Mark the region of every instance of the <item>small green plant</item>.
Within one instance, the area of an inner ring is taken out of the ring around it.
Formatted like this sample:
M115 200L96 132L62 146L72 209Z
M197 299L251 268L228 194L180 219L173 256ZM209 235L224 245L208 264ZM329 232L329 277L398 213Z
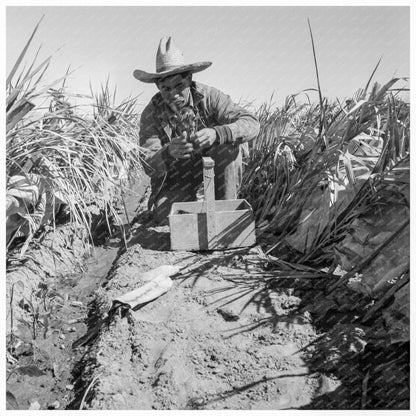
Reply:
M51 289L46 285L40 282L38 290L31 292L29 299L26 298L20 299L19 306L28 313L28 319L22 318L18 319L20 326L20 330L17 334L14 331L13 299L14 285L12 287L10 305L10 317L11 331L8 346L8 350L13 349L17 341L21 342L34 344L42 333L45 339L48 332L50 319L55 318L58 311L64 305L64 298L54 290Z

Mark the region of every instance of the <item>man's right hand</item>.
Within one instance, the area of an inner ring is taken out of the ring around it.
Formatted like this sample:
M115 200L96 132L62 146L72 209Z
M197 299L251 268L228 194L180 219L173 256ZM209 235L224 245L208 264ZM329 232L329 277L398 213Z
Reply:
M182 136L178 137L172 139L168 146L168 150L170 155L174 158L179 159L189 159L193 150L193 146L192 144L187 142L186 138L186 134L185 132Z

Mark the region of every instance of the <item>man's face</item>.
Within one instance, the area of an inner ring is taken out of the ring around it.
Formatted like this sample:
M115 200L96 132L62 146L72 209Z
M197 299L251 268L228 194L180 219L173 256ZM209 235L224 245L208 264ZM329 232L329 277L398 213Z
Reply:
M176 74L157 82L157 86L162 96L163 100L169 104L174 104L177 108L181 108L188 103L190 94L191 76L183 76L183 74Z

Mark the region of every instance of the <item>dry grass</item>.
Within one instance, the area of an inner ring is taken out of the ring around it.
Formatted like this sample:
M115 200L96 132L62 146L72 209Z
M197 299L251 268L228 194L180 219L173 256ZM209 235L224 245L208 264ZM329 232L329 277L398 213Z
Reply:
M297 262L310 262L319 264L330 260L333 254L331 247L345 236L352 221L373 204L378 202L382 193L390 192L405 197L409 186L409 141L410 135L409 104L398 99L390 89L399 79L393 79L383 87L375 83L371 91L360 90L354 98L342 104L336 103L331 104L324 98L319 105L307 104L297 105L294 96L288 97L284 106L273 110L268 106L263 106L258 113L262 127L259 137L252 147L244 177L241 195L251 203L255 212L259 235L265 233L275 236L275 242L269 251L283 243L285 237L294 232L309 219L304 216L306 208L312 207L310 215L319 215L319 220L302 250L292 259Z
M104 212L107 218L120 220L116 206L131 179L141 177L141 150L138 144L138 122L135 110L136 98L116 104L115 93L110 93L108 80L98 94L92 93L93 115L80 114L78 108L71 104L70 98L65 89L65 79L68 73L58 81L45 87L40 85L51 57L35 67L36 57L27 70L23 70L17 75L20 66L36 31L37 26L7 79L7 103L6 107L7 129L6 143L7 205L7 241L9 246L17 236L27 236L26 242L21 251L22 256L36 232L45 224L55 224L56 216L62 205L69 213L70 219L75 227L86 227L89 232L93 215ZM35 98L42 98L50 103L46 111L37 108L33 102ZM56 84L62 85L55 89Z

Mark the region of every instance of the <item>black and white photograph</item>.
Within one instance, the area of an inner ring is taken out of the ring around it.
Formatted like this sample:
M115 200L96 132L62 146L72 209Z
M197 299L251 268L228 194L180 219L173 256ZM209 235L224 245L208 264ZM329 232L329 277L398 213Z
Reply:
M411 216L410 119L411 23L414 12L411 2L159 2L121 2L6 2L3 8L6 116L4 122L5 214L3 323L5 410L113 411L238 411L412 411L410 320Z

